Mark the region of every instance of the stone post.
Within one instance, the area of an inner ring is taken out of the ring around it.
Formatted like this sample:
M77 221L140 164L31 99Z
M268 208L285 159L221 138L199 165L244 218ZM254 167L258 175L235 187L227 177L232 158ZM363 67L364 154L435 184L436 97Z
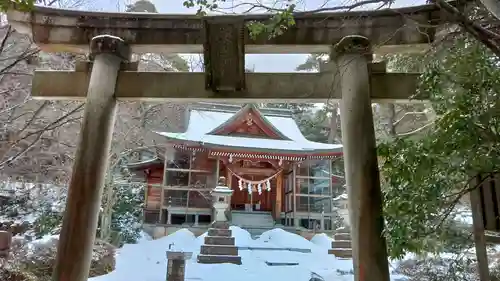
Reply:
M167 208L167 225L170 225L171 224L171 220L172 216L170 211L170 207L168 210Z
M370 90L370 82L368 64L371 60L371 46L367 38L360 36L347 36L333 47L332 57L335 61L337 68L335 80L340 82L342 96L341 103L341 125L344 148L345 169L352 240L355 281L365 281L367 277L371 281L389 281L388 258L385 239L382 235L383 228L382 201L372 112Z
M192 257L192 252L177 252L167 251L167 270L166 281L185 281L185 265L186 261Z
M197 214L195 215L194 226L198 226L199 224L199 214Z
M8 258L11 249L12 239L12 233L8 231L0 231L0 258Z
M53 276L53 281L86 281L88 277L96 231L102 192L114 122L116 103L114 95L116 84L121 62L128 59L130 55L130 50L123 40L114 36L104 35L93 38L90 45L90 53L93 64L91 72L82 125L79 137L79 146L76 153L63 222Z

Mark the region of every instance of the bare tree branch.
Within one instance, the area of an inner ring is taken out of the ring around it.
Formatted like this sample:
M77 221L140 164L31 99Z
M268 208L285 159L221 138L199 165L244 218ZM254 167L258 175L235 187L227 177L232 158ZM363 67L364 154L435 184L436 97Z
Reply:
M500 58L500 44L499 46L500 35L490 30L471 20L465 15L455 7L450 4L444 0L434 0L437 6L444 11L454 19L456 23L460 24L466 31L492 51L496 56Z

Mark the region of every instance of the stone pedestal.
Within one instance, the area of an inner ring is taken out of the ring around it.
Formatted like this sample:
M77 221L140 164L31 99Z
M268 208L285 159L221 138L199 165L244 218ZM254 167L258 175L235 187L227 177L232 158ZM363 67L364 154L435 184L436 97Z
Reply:
M235 238L230 236L232 235L228 222L214 222L208 231L208 235L205 238L205 244L201 246L201 251L197 258L198 263L208 264L229 263L241 265L241 258L238 254L238 249L235 245Z
M181 252L167 251L167 270L166 281L185 281L185 262L192 257L192 252Z

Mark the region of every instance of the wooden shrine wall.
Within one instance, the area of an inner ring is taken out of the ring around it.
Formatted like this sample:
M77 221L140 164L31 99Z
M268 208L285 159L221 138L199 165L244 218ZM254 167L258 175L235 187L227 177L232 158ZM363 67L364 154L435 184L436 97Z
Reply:
M185 190L165 190L163 204L165 205L170 200L170 205L181 207L185 206L193 208L210 208L211 206L207 200L208 192L211 188L215 187L215 168L216 164L214 159L209 159L208 154L199 152L192 160L191 165L191 170L197 170L206 171L206 173L191 173L190 183L185 182L177 183L178 182L169 183L167 179L167 186L172 186L176 188L185 188ZM164 174L163 173L163 165L149 168L149 172L147 175L147 194L145 206L145 209L150 210L159 210L161 206L162 187ZM204 195L197 191L193 191L189 192L189 204L188 206L187 193L187 188L194 188L198 189L203 188L208 188ZM188 169L177 173L185 175L187 180Z
M476 194L471 194L471 203L473 212L480 212L480 217L485 230L497 232L500 232L500 174L486 174L476 176L471 182L472 185L479 185L478 189L471 191ZM476 200L472 200L472 198L476 198ZM473 205L478 205L477 207Z

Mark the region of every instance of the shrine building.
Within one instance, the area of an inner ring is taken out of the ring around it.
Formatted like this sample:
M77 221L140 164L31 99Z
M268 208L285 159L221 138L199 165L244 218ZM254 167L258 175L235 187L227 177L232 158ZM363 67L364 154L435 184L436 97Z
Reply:
M158 149L154 159L128 164L128 169L143 178L147 183L144 210L144 228L158 238L184 226L195 232L203 233L211 222L213 213L211 191L222 176L226 178L226 183L233 191L228 217L232 224L245 228L252 233L258 233L276 227L280 227L297 232L312 232L332 230L335 208L333 198L342 193L343 184L335 174L334 168L342 155L342 145L320 143L307 140L303 135L294 119L290 110L283 109L259 108L254 104L236 105L205 103L198 103L188 109L187 128L183 133L163 132L155 132L165 139L165 149Z

